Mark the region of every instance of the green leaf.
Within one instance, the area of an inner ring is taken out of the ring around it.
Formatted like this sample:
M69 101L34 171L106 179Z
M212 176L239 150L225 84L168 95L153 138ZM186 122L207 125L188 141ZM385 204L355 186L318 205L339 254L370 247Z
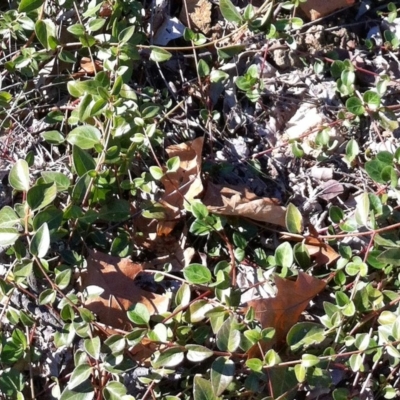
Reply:
M138 325L148 325L148 324L150 320L150 314L147 308L144 304L140 303L137 303L133 309L128 311L127 314L128 318L134 323Z
M96 163L92 156L86 151L82 150L81 148L77 146L73 146L72 151L72 160L74 168L79 177L83 175L87 172L91 170L95 170L96 166Z
M169 368L174 367L178 365L183 362L184 358L184 352L181 347L172 347L167 349L161 353L157 354L155 358L152 362L153 367L156 368L164 367Z
M58 172L47 171L43 171L41 174L45 183L55 183L56 185L57 191L60 192L65 191L69 189L71 183L69 179L65 174Z
M357 97L350 97L346 102L346 107L348 111L355 115L362 115L365 113L365 109L361 100Z
M100 30L103 27L106 22L106 20L102 18L97 18L95 19L90 21L89 24L89 29L92 33L93 32Z
M126 389L125 385L120 382L114 381L109 381L103 390L103 395L105 400L134 400L134 398L129 396L126 397L127 391L127 387Z
M193 400L218 400L217 396L214 393L211 384L211 382L197 375L194 377L193 394Z
M400 266L400 248L391 248L393 249L388 249L382 252L377 258L379 261L387 263L396 266Z
M227 46L222 48L218 48L217 51L218 57L222 59L229 59L240 53L244 51L246 47L243 45L230 45L232 46Z
M68 384L68 389L72 389L79 385L86 380L87 380L92 373L93 369L89 364L83 363L85 364L78 365L73 371L70 377Z
M131 38L135 32L136 27L137 26L133 24L133 25L124 29L118 36L118 40L120 43L121 44L128 42Z
M177 156L170 158L166 163L167 168L167 172L175 172L179 169L180 165L180 160L179 156Z
M226 20L230 22L233 22L238 23L242 22L242 17L236 8L230 0L220 0L219 4L221 13Z
M197 200L196 200L192 202L191 207L191 211L195 218L202 220L206 218L209 214L209 212L207 208L201 201Z
M209 75L210 73L210 68L205 60L201 59L200 59L198 63L197 69L200 77L205 77Z
M293 262L293 251L291 246L289 242L284 242L276 248L275 253L275 260L277 265L282 267L285 268L289 268L292 266Z
M217 396L221 395L233 380L235 373L235 366L234 362L227 357L219 357L211 364L211 371L210 376L212 389L215 395Z
M63 270L62 271L56 272L56 275L55 282L59 288L60 289L62 290L66 288L69 284L71 280L72 274L72 270L69 268Z
M51 304L55 301L56 297L56 293L55 290L51 289L47 289L40 293L39 298L39 303L40 305Z
M85 195L89 188L91 180L91 178L88 173L86 173L80 177L73 188L72 192L72 196L71 196L73 201L79 204L83 201Z
M93 100L92 94L86 93L81 100L79 105L78 112L78 117L81 122L85 122L88 118L92 116L91 111L91 104Z
M64 141L65 140L63 135L58 131L52 130L54 131L49 131L43 132L40 134L43 139L48 143L54 145L58 145L63 143Z
M150 55L150 59L155 62L163 62L169 60L172 56L172 54L166 50L162 48L154 46L150 46L151 51Z
M55 25L53 21L49 19L46 19L42 20L38 20L35 24L35 32L38 39L41 43L45 49L49 50L52 49L51 38L55 38L57 36L56 29Z
M28 13L40 7L41 7L44 2L44 0L21 0L21 2L18 8L18 11L21 13Z
M386 166L387 164L380 161L380 160L376 159L372 160L365 163L365 169L368 174L372 180L378 183L387 183L382 179L381 174L383 170Z
M151 166L149 169L149 171L152 176L155 180L160 180L164 175L164 173L160 167L156 166Z
M16 241L19 238L20 234L16 229L12 228L0 228L0 246L6 246L13 245Z
M305 381L306 375L306 369L304 365L300 364L296 364L294 367L294 370L297 381L301 383Z
M361 225L366 225L368 221L370 209L370 203L368 193L364 192L356 198L357 205L356 207L355 218L357 223Z
M4 206L0 211L0 228L13 228L16 224L20 223L20 219L15 212L10 206Z
M9 176L9 182L12 187L16 190L23 191L28 191L30 186L29 172L29 168L28 164L25 160L19 159L14 165L11 169Z
M100 355L100 350L101 344L100 339L97 335L96 337L92 338L85 339L84 344L84 349L90 356L96 360L98 360Z
M196 284L204 284L208 283L212 280L212 276L210 270L206 267L200 264L191 264L183 269L183 274L185 278L189 283Z
M294 256L295 260L299 266L303 269L308 269L311 265L311 258L309 254L308 250L305 244L303 243L296 243L293 249Z
M361 354L354 354L350 356L349 360L349 364L353 372L358 372L360 369L363 363L363 358Z
M287 335L287 343L290 347L292 351L296 351L300 349L314 344L318 344L322 342L326 337L324 333L324 327L320 324L309 322L301 322L294 325L289 331Z
M83 125L85 126L80 126L72 130L67 136L67 140L70 144L75 145L83 149L92 149L95 145L100 144L101 135L100 131L96 128L90 125Z
M86 31L85 32L85 27L81 24L76 24L69 26L67 29L67 31L78 37L81 36L85 35Z
M28 191L27 196L27 202L30 208L34 211L38 210L45 207L52 202L55 198L57 194L57 188L56 184L52 183L45 183L43 184L36 184Z
M68 388L68 385L64 390L61 395L60 400L93 400L94 396L94 390L91 382L85 380L82 384L72 390Z
M371 111L375 111L380 107L381 103L381 99L379 95L375 92L371 90L367 91L363 94L363 100L368 106L368 107Z
M128 201L123 199L113 199L105 204L100 210L98 217L103 220L113 222L121 222L127 220L130 216L130 205Z
M206 347L199 345L189 344L185 346L185 347L187 351L187 355L186 356L189 361L198 363L212 356L213 356L214 352Z
M43 224L36 232L32 238L30 245L30 253L35 256L39 258L44 258L48 251L50 247L50 234L47 223L43 223Z
M246 366L253 371L257 372L261 372L263 367L263 364L261 360L257 358L251 358L246 361Z
M303 354L302 357L301 365L302 365L306 368L312 367L318 365L320 361L318 357L314 355L310 354Z
M360 151L359 148L357 141L352 138L347 144L346 147L346 158L350 163L356 158Z
M216 338L216 342L217 346L220 351L225 351L234 352L238 347L240 343L240 333L238 329L238 324L235 317L231 316L223 323L217 334Z
M301 214L297 207L295 206L291 203L289 203L286 211L285 220L286 227L290 233L293 233L298 234L302 232L304 228L303 223L303 219Z

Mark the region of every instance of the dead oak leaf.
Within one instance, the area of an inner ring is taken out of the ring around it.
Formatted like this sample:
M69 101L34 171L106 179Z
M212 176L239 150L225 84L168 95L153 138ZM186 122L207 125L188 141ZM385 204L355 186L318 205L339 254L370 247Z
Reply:
M322 17L327 15L339 9L350 6L354 4L355 0L335 0L331 1L321 0L309 0L304 3L300 3L300 7L305 14L312 20L315 20Z
M270 198L260 198L246 189L234 188L224 188L221 186L209 183L203 199L203 202L211 212L218 214L229 216L236 216L245 217L260 222L264 222L281 226L286 227L285 218L286 212L285 208L277 204L277 201Z
M286 235L282 235L281 240L300 241L304 241L304 244L309 254L314 260L317 266L327 265L338 259L340 256L331 246L320 239L316 237L310 236L303 239Z
M200 137L190 141L176 145L169 146L166 150L169 157L179 157L180 162L179 167L175 172L169 172L164 175L161 181L164 186L165 190L164 194L159 202L163 205L166 216L165 220L160 222L157 229L157 234L167 235L173 230L178 220L185 201L190 202L203 191L203 186L201 178L202 150L203 149L204 137Z
M82 285L84 288L90 285L98 286L104 290L100 296L92 297L86 300L85 306L97 315L100 322L113 328L125 329L132 324L127 317L126 313L132 305L139 303L144 304L151 314L158 314L163 313L168 310L169 301L168 297L159 295L142 289L135 283L135 279L143 270L143 266L125 258L114 257L101 252L97 252L90 250L87 259L87 273L82 275Z
M260 323L262 328L273 327L275 330L275 335L273 341L263 344L263 350L270 348L275 344L280 344L284 342L287 334L290 329L298 320L303 311L306 309L310 301L325 288L326 284L325 282L300 271L296 281L294 281L276 276L275 281L277 292L276 297L249 301L247 307L253 307L256 318ZM249 358L256 357L260 354L258 345L254 345L248 352Z
M184 0L186 3L186 8L184 4L180 14L180 19L185 25L189 27L193 30L198 30L207 35L211 28L211 9L212 5L209 0ZM189 15L190 25L187 17L187 14ZM187 7L187 13L186 12Z

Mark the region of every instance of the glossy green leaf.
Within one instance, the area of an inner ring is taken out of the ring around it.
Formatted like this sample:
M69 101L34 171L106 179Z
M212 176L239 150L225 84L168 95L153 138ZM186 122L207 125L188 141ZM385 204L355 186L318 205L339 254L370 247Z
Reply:
M218 400L217 396L214 393L211 384L211 382L203 378L198 375L197 374L194 378L193 389L193 400Z
M6 246L14 244L18 238L19 238L20 234L16 229L12 228L0 228L0 246Z
M301 360L301 365L302 365L306 368L312 367L318 365L320 361L318 357L314 355L310 354L303 354Z
M90 338L84 340L84 349L90 356L96 360L98 360L100 355L100 350L101 344L100 339L97 335L96 337Z
M172 347L167 349L156 355L155 359L152 362L153 367L156 368L164 367L168 368L175 367L184 361L184 350L180 347Z
M314 344L318 344L325 340L326 336L324 332L324 327L320 324L309 322L301 322L294 325L289 331L287 335L287 343L290 347L292 351L296 351L300 349Z
M166 50L162 48L154 46L150 46L151 51L150 55L150 59L155 62L163 62L169 60L172 56L172 54Z
M4 206L0 211L0 228L11 228L15 226L16 224L20 223L20 219L15 212L10 206Z
M126 386L122 383L117 381L109 381L106 385L103 390L103 394L104 400L134 400L134 398L126 395L127 394L127 390Z
M55 183L45 183L43 184L37 184L30 188L27 194L27 202L30 208L34 211L41 209L50 204L55 198L57 194L57 187Z
M30 245L30 253L40 258L44 258L48 251L50 247L50 234L47 223L43 223L39 229L36 232L32 238Z
M211 374L210 372L211 383L214 394L218 396L222 394L231 382L233 381L235 373L235 364L232 360L227 357L219 357L211 364Z
M56 27L53 21L49 19L38 20L35 24L35 30L36 36L41 43L45 49L49 50L53 48L52 41L51 43L51 38L55 38L57 36Z
M275 251L275 258L276 264L280 266L285 268L289 268L292 266L293 262L293 251L291 246L289 242L284 242L277 247Z
M150 318L150 314L147 308L144 304L140 303L137 303L134 307L134 308L128 311L127 314L129 319L134 323L138 325L147 325L149 322Z
M118 222L126 220L130 217L130 206L128 201L121 199L113 199L105 204L99 211L98 217L103 220L113 222Z
M263 364L261 360L257 358L250 358L245 363L247 367L253 371L257 372L261 372L263 367Z
M58 131L52 130L54 131L49 131L43 132L40 134L43 139L48 143L54 145L58 145L63 143L65 139L63 135Z
M32 11L37 9L37 8L41 7L44 2L44 0L21 0L20 5L19 3L18 11L21 13L28 13Z
M286 213L285 216L285 222L287 230L291 233L300 234L303 230L304 229L303 220L302 216L298 208L291 203L289 203L287 207Z
M70 144L75 145L83 149L92 149L96 145L100 144L101 136L100 131L96 128L90 125L83 125L85 126L80 126L72 130L67 136L67 140Z
M29 171L28 163L24 160L20 159L15 163L11 169L9 176L9 182L12 187L16 190L23 191L28 191L30 186Z
M377 257L378 261L384 262L395 266L400 266L400 248L393 248L385 250Z
M200 362L212 356L213 356L214 352L206 347L199 345L189 344L185 346L187 352L186 356L189 361L194 362Z
M236 8L231 1L232 0L220 0L219 4L221 13L223 16L227 21L232 22L238 23L242 22L242 17Z
M216 342L217 346L220 351L225 351L234 352L238 347L240 343L240 333L238 329L238 324L235 317L231 316L223 323L217 334L216 338Z
M200 264L191 264L183 269L183 274L185 278L189 283L196 284L205 284L210 282L212 278L212 276L210 270L206 267Z
M60 172L47 171L43 171L41 174L43 179L45 183L55 183L57 188L57 191L60 192L65 191L69 189L71 183L68 177L64 174Z
M72 151L72 160L74 168L77 173L80 177L84 175L87 172L91 170L95 170L96 167L96 163L92 156L86 151L82 150L79 146L73 146Z
M156 166L151 166L149 169L149 171L152 176L155 180L160 180L164 175L164 173L160 167Z
M346 107L348 111L355 115L363 115L365 111L365 109L361 100L357 97L350 97L346 102Z
M68 382L68 389L72 389L79 385L86 380L87 380L92 373L93 372L93 368L88 364L84 363L85 364L78 365L73 371Z
M51 289L45 289L47 290L42 291L39 296L39 303L40 305L51 304L55 301L56 297L56 293L55 290Z

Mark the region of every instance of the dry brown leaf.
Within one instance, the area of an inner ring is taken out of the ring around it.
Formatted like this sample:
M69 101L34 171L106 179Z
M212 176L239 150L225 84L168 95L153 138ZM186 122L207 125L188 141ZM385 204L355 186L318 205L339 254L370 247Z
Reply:
M305 240L305 245L310 255L314 260L317 264L319 266L325 265L329 264L339 258L340 256L331 246L323 242L317 238L310 237Z
M203 202L211 212L218 214L230 216L237 216L249 218L256 221L269 223L285 227L285 216L286 210L283 206L278 205L276 201L270 198L258 198L255 194L243 189L224 187L210 183L208 183Z
M170 158L178 156L180 160L179 168L176 172L165 174L161 181L165 187L165 192L159 202L163 205L166 213L166 217L164 221L159 221L157 232L160 235L168 235L174 228L178 220L185 201L190 202L203 191L203 186L200 174L201 172L202 153L204 137L200 137L191 141L176 145L169 146L166 151Z
M335 180L331 179L321 184L320 188L320 192L318 195L319 198L321 198L326 201L336 198L342 194L343 194L344 190L344 188L342 184Z
M180 18L181 22L195 31L198 30L207 35L211 28L211 9L212 3L208 0L184 0L186 3L186 8L184 4L180 14ZM186 11L187 6L187 13L189 14L190 26L188 21Z
M331 13L336 10L346 7L350 6L354 4L355 0L333 0L329 1L325 0L309 0L304 3L300 3L300 7L303 11L311 20L315 20Z
M81 61L80 62L81 69L90 75L94 75L95 71L98 72L103 70L103 67L101 62L97 60L95 60L93 64L92 60L88 57L82 57Z
M131 306L140 303L144 304L151 314L158 314L166 312L169 304L169 300L167 296L162 296L142 289L134 282L137 275L143 271L142 265L135 263L128 259L122 259L118 257L114 257L101 252L95 252L90 249L87 261L87 273L82 276L82 283L83 287L94 285L101 287L105 291L99 296L88 299L85 303L86 307L97 315L100 322L111 327L121 329L125 329L132 324L128 319L126 313Z
M306 274L300 271L296 281L293 281L276 276L275 280L277 291L276 297L249 301L247 307L253 307L256 317L260 322L263 328L271 327L275 328L275 335L273 341L266 343L262 346L264 351L276 344L280 344L284 342L287 334L290 329L298 320L301 314L307 307L311 299L312 299L325 288L325 282ZM248 354L249 358L255 357L259 357L259 347L256 345L249 350Z
M282 235L281 238L283 240L297 241L298 242L304 240L305 247L306 247L310 255L314 260L318 266L327 265L338 259L340 256L332 247L316 237L309 236L304 239L298 237L294 237L286 235Z

